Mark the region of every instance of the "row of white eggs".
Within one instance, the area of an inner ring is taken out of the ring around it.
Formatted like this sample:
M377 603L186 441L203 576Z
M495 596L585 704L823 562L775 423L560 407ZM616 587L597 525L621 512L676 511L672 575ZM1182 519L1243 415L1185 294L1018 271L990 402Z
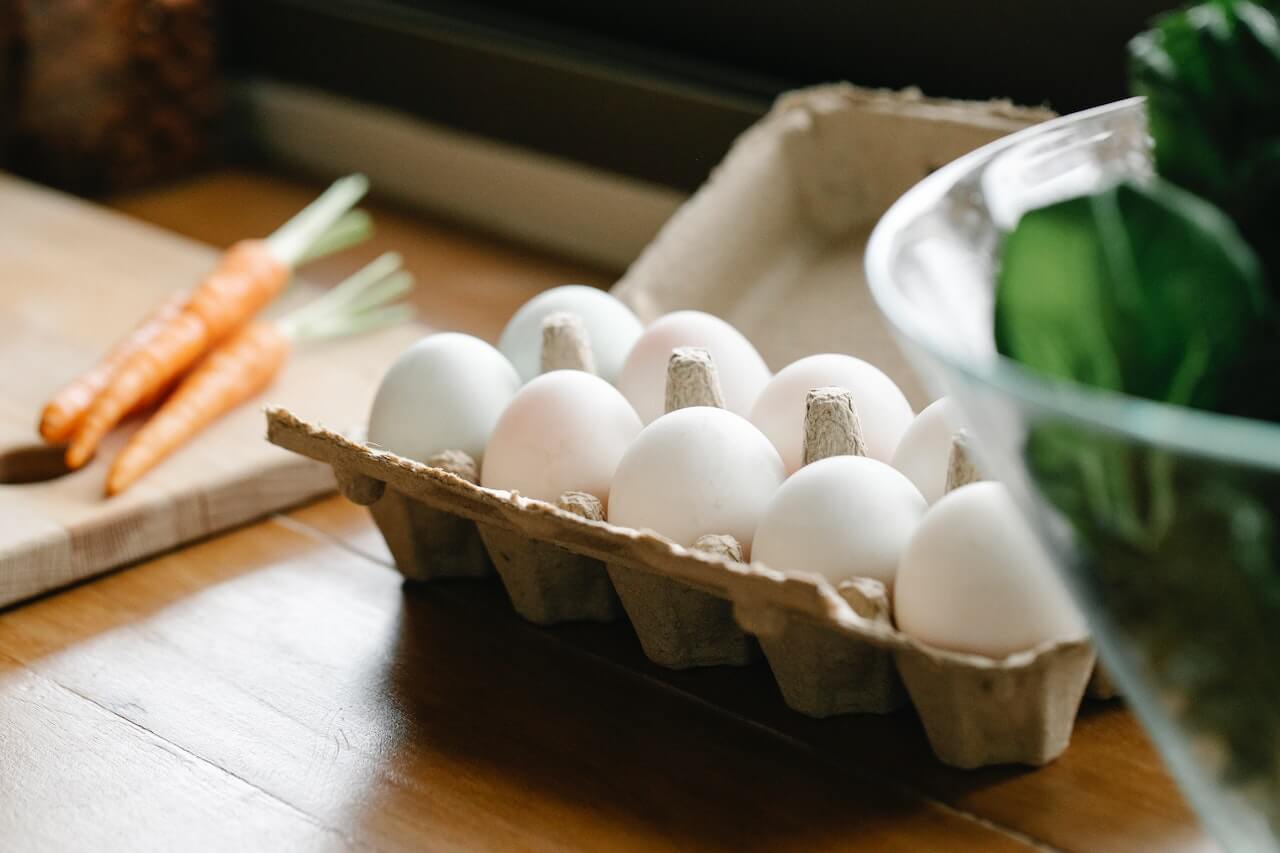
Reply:
M420 462L446 450L464 450L480 464L482 485L553 503L566 491L588 492L601 500L611 524L652 530L688 547L706 533L732 534L746 557L778 569L819 573L835 584L854 576L876 578L891 592L897 628L937 647L1001 658L1047 641L1083 636L1083 623L1001 485L977 482L943 495L953 429L948 400L937 401L917 416L893 381L871 364L848 355L826 354L803 358L773 375L745 336L719 318L697 311L675 311L644 327L623 303L595 288L566 285L532 299L511 318L496 348L457 332L431 335L414 345L390 368L375 398L368 433L369 442ZM803 466L802 449L806 398L811 389L834 386L851 392L868 455L834 456ZM664 413L668 363L676 347L698 347L709 352L723 391L724 409L697 406ZM540 375L544 320L559 311L577 315L589 339L597 375L577 370L556 370Z

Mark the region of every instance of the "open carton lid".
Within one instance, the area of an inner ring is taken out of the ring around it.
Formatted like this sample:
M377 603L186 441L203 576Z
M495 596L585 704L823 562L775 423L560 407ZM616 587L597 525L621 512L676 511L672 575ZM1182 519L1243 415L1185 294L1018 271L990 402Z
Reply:
M1005 101L967 102L925 98L916 90L893 92L836 84L785 94L763 119L742 135L708 180L670 220L612 290L646 322L677 309L695 309L721 316L748 337L775 371L798 358L820 352L847 353L871 362L896 381L917 411L931 399L898 350L871 299L863 268L863 255L870 232L882 214L904 192L935 169L995 139L1052 117L1049 110L1016 107Z

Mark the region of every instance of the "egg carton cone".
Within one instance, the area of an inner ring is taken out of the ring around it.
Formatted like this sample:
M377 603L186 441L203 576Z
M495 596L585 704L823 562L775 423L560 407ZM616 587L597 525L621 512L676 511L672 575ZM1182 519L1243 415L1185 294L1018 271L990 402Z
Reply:
M904 694L889 650L854 634L838 634L807 616L783 614L775 610L765 620L755 614L756 632L784 699L790 707L809 716L824 717L847 713L887 713L904 704ZM852 394L845 388L827 387L810 390L805 400L803 451L804 465L832 456L865 456L866 444ZM891 625L891 606L885 585L877 579L855 577L840 583L836 590L860 618L886 627Z
M765 617L739 608L738 618L756 633L784 700L789 707L808 716L820 718L850 713L890 713L906 704L906 696L890 649L857 634L832 631L828 624L809 615L789 614L773 608ZM871 623L889 627L889 603L882 583L870 579L859 579L841 584L837 591L859 617Z
M996 661L987 658L943 652L905 639L894 654L898 668L936 756L947 765L963 768L1012 763L1042 766L1061 754L1068 745L1078 709L1094 665L1095 652L1087 640L1058 643Z
M735 618L733 603L721 591L705 589L655 573L651 568L610 563L609 575L647 657L655 663L673 669L720 665L743 666L760 659L760 651L756 640L742 629ZM712 534L702 537L694 547L695 551L719 556L726 560L741 562L741 546L732 537Z
M714 588L706 589L650 571L648 567L614 563L609 564L609 575L648 659L673 670L716 665L748 665L759 658L758 644L735 622L732 602ZM668 365L665 393L665 412L693 406L725 407L715 364L706 349L683 347L673 350ZM742 560L742 547L733 537L712 532L701 537L693 548L737 562Z
M517 613L535 624L548 625L571 621L612 622L622 617L622 607L603 562L570 551L553 542L543 542L531 539L515 529L485 524L479 526L481 539ZM557 504L561 509L589 519L600 520L603 516L599 501L592 496L581 493L566 493Z
M353 503L369 507L375 523L387 544L397 568L406 579L416 581L450 578L481 578L493 573L475 524L444 509L429 506L411 499L380 481L353 472L338 465L333 466L339 489ZM441 471L475 482L474 463L467 457L442 456L435 460Z
M550 625L570 621L610 622L622 617L622 608L603 563L567 550L554 543L535 540L510 527L482 523L479 528L484 546L517 613L535 624ZM596 374L595 361L585 325L578 315L567 312L553 312L543 319L540 364L541 374L556 370L578 370ZM604 506L595 495L570 490L562 494L556 503L561 509L588 519L603 520Z
M897 666L936 755L947 764L965 769L1008 762L1041 766L1057 757L1067 747L1083 694L1096 671L1096 654L1087 639L1056 642L1000 660L938 650L904 636L894 651ZM969 450L968 435L962 430L953 437L945 481L948 492L982 479Z
M833 648L842 639L858 650L879 649L891 657L908 699L920 718L935 756L945 764L963 769L1002 764L1043 765L1060 755L1067 747L1085 688L1094 668L1095 652L1087 639L1051 643L998 660L932 648L897 631L882 618L874 588L858 582L838 591L821 581L756 565L734 589L739 620L760 636L767 655L771 649L768 637L780 635L799 617ZM838 691L839 677L828 671L825 690ZM808 714L819 709L816 700L799 709ZM804 666L804 656L796 656L787 666ZM774 669L781 690L788 695L778 668ZM844 683L844 690L856 690L851 678Z
M531 541L517 531L490 525L481 525L480 536L516 612L529 621L543 626L572 621L612 622L622 617L622 608L604 565L600 562L568 551L553 543Z

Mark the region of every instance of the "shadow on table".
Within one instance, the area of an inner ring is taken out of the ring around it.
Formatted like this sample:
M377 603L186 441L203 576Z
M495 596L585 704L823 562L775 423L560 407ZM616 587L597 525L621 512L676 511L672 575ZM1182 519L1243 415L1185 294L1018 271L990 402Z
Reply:
M924 774L931 783L960 788L996 784L1025 772L1009 768L964 774L936 765L914 714L810 720L786 709L765 665L672 672L646 662L627 623L539 629L517 619L498 583L446 582L425 587L406 584L395 652L388 664L385 688L404 714L396 776L412 778L418 761L455 760L468 771L464 784L493 799L489 821L510 821L514 830L530 818L524 809L537 807L542 817L563 820L566 834L607 828L611 837L663 838L676 843L768 845L770 839L798 844L901 830L903 814L938 809L915 792Z

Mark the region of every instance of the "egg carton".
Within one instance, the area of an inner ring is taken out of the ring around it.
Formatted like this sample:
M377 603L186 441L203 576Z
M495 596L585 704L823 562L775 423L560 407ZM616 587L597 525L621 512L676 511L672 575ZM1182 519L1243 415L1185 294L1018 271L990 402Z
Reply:
M402 573L415 580L484 576L497 569L518 612L540 624L577 619L612 620L626 612L649 658L676 668L752 662L758 643L789 706L813 716L893 710L908 699L920 716L934 752L946 764L967 768L1003 763L1044 764L1065 750L1079 704L1094 667L1094 651L1087 641L1058 642L996 660L931 648L892 629L883 587L873 581L851 581L836 588L819 576L782 571L733 559L732 543L703 542L687 549L653 532L614 526L564 501L556 505L476 485L466 472L424 464L365 445L275 407L267 412L269 441L332 466L342 494L370 508ZM488 545L489 562L476 540Z
M555 505L477 486L473 472L417 463L361 444L277 409L269 411L269 438L278 445L332 465L344 495L370 508L402 573L415 580L499 574L517 612L540 625L576 619L631 621L648 658L671 668L749 663L764 654L787 705L810 716L890 711L909 702L916 707L937 757L960 768L999 763L1044 764L1065 749L1095 656L1087 641L1050 644L997 661L929 648L892 629L885 590L874 581L856 580L833 586L823 578L742 563L726 541L703 541L687 549L651 532L611 526L568 495ZM646 323L676 309L702 310L725 318L752 341L773 370L813 352L843 352L874 363L898 383L917 411L931 400L891 339L867 291L861 260L870 228L895 199L932 170L994 139L1052 116L1048 111L1015 107L1005 102L976 103L929 99L914 91L884 92L833 84L782 96L769 115L742 136L705 186L684 205L612 290Z

